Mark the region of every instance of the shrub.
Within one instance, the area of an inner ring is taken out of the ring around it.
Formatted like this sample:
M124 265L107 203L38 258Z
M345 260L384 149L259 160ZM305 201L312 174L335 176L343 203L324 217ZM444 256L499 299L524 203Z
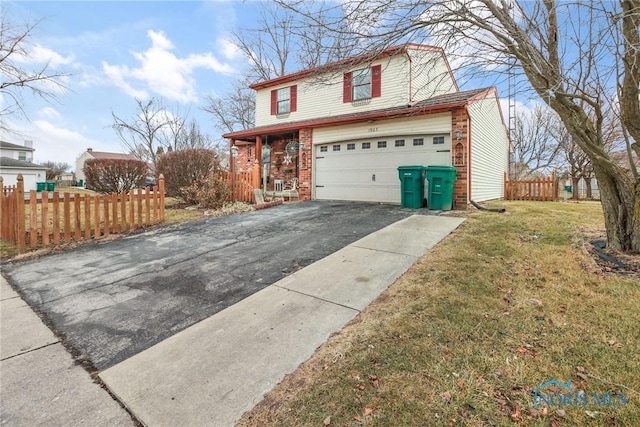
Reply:
M165 190L167 195L184 199L185 202L195 203L194 196L194 192L198 190L193 188L194 184L207 182L202 178L206 177L215 170L219 168L219 161L215 151L207 149L187 149L176 151L168 152L159 156L156 165L156 170L157 176L163 173L165 180Z
M139 160L123 159L91 159L86 161L83 169L86 178L87 188L94 190L101 193L113 193L127 191L144 185L145 179L149 172L148 165L144 162Z
M180 189L181 198L186 202L192 204L197 204L206 209L218 209L222 207L229 201L231 194L231 189L227 182L223 181L219 174L213 173L198 179L190 185Z

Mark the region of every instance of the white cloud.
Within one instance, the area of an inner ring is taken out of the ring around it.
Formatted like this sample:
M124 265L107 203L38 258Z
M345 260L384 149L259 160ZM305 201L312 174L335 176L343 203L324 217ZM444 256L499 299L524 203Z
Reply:
M139 90L134 88L125 81L125 76L132 74L128 67L124 66L114 66L110 65L103 61L102 64L104 72L114 85L124 90L130 96L143 99L148 97L148 93L143 90Z
M56 52L50 49L40 45L36 43L33 47L29 54L33 61L41 63L49 63L52 67L56 67L60 65L67 65L72 64L75 59L73 55L63 56Z
M64 56L53 50L38 44L34 44L28 48L24 54L18 54L13 57L19 63L48 64L53 68L55 68L61 65L67 65L72 64L75 59L73 55Z
M224 57L230 60L234 60L244 57L237 45L232 41L223 37L222 39L218 39L216 43L220 51Z
M40 115L46 118L51 119L60 119L61 117L60 113L55 109L52 107L49 106L42 108L39 112Z
M218 73L228 73L232 71L230 66L217 60L211 53L191 54L187 57L179 58L172 52L175 48L173 44L162 31L149 30L147 34L153 45L144 52L132 52L133 57L140 62L137 68L131 68L125 65L112 65L102 62L103 70L113 83L124 90L128 94L140 98L148 97L148 90L169 99L185 103L197 101L196 83L193 74L196 69L201 68L209 69Z
M75 161L77 157L89 147L102 151L121 151L119 146L109 147L105 144L87 137L78 131L59 126L48 120L34 120L32 129L26 133L24 139L33 141L35 150L34 157L34 161L40 163L48 161L61 162L69 163L72 167L75 171Z

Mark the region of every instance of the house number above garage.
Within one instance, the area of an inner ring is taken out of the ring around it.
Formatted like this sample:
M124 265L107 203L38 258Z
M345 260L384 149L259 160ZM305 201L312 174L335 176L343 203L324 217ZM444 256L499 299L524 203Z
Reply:
M371 127L373 128L368 128L368 132L372 133L374 132L378 132L378 127Z

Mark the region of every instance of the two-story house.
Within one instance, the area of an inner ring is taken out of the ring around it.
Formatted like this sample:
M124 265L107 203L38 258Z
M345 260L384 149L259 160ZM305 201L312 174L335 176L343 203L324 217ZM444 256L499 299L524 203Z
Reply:
M256 127L222 135L237 147L238 157L232 162L242 170L255 164L264 169L270 181L298 179L300 199L344 200L399 203L401 196L397 167L403 165L445 165L457 167L457 177L454 188L454 200L458 208L465 208L470 200L481 201L503 197L503 174L507 171L510 146L495 87L460 91L442 49L426 45L408 44L389 48L374 56L362 56L256 83L251 86L256 92Z
M35 150L31 141L26 141L24 145L20 145L3 141L0 141L0 175L3 179L2 186L14 186L17 182L18 174L23 176L24 190L28 191L37 189L37 182L44 182L46 179L46 174L47 168L33 163L33 153Z

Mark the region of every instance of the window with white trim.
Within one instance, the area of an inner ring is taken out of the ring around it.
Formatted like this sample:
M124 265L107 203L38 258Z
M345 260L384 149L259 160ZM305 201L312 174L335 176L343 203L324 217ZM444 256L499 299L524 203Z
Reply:
M385 141L378 141L377 144L377 148L386 148L387 146L387 142Z
M354 101L371 98L371 68L367 68L365 69L357 70L353 72L352 83L353 96L352 98Z
M362 149L370 149L371 147L371 143L369 142L363 142L361 146Z
M340 145L333 145L333 151L340 151L341 147Z
M433 139L433 144L435 145L444 144L445 142L445 137L443 136L434 136Z
M347 146L347 150L355 150L355 143L348 143Z
M297 111L297 85L271 90L271 115L281 115Z
M395 140L395 147L404 147L405 145L405 140L403 139L398 139L400 140Z
M320 148L320 152L326 152L328 151L328 147L326 146L321 146Z
M413 146L420 146L424 145L424 139L422 138L414 138L413 141Z

